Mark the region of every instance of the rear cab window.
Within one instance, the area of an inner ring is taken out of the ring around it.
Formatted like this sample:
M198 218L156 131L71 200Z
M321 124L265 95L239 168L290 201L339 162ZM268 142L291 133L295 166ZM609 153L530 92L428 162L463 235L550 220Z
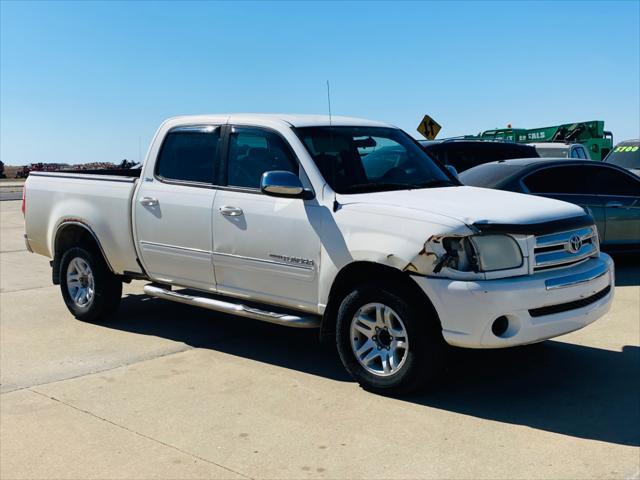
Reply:
M585 151L583 147L579 146L580 147L576 147L572 150L572 154L571 157L574 158L584 159L588 159L588 158Z

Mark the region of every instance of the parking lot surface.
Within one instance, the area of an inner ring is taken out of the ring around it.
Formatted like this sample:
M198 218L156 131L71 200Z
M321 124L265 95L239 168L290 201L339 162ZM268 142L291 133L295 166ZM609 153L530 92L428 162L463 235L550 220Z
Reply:
M0 201L9 200L21 200L22 196L22 188L25 180L0 179Z
M57 286L52 286L48 259L25 251L20 201L0 201L0 478L379 478L640 478L640 265L626 259L617 266L616 296L611 313L581 331L532 346L498 351L451 350L445 377L429 391L401 398L388 398L367 393L347 377L332 349L319 345L315 332L294 330L145 297L141 281L125 286L123 302L113 321L100 325L77 322L66 310Z

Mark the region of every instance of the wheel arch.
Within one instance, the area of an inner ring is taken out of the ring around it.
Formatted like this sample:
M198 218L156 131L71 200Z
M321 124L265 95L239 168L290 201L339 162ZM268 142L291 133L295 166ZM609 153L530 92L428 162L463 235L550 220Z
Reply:
M412 301L424 307L440 325L440 321L437 311L428 296L411 277L408 273L387 265L369 261L356 261L344 266L335 277L330 290L327 305L323 314L320 331L320 337L322 341L331 341L334 336L338 309L342 300L346 294L358 284L369 283L375 278L382 278L381 283L390 283L406 292Z
M100 253L108 268L112 273L114 271L108 260L97 236L90 226L76 220L68 220L60 223L55 231L52 251L53 255L52 268L52 282L57 285L60 283L60 268L62 256L67 249L74 247L83 247L88 248Z

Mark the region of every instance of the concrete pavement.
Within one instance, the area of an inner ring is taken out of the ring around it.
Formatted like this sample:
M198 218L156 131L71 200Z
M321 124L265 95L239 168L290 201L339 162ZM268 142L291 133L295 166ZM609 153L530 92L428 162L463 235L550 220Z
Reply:
M0 478L477 478L634 478L640 468L640 265L619 266L615 303L609 315L583 330L531 347L497 351L451 350L449 368L441 383L429 391L396 400L366 393L347 377L333 351L317 344L314 332L300 331L214 313L143 296L140 281L127 286L117 317L103 326L75 321L64 307L58 287L51 285L48 260L24 251L20 202L0 202Z
M22 196L22 188L24 184L24 180L15 180L3 179L0 182L0 201L9 200L21 200Z
M22 196L22 195L21 191L15 191L11 190L5 191L4 189L0 189L0 201L15 200L21 200Z

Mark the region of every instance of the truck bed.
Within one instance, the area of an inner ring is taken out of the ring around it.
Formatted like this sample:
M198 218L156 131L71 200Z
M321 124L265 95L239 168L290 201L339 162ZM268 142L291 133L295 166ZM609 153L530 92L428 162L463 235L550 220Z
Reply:
M26 236L29 246L34 252L53 258L56 235L69 224L77 225L90 230L99 243L107 261L115 273L122 274L126 272L141 273L134 244L132 225L132 201L141 170L102 171L62 172L31 172L25 184L25 222Z

